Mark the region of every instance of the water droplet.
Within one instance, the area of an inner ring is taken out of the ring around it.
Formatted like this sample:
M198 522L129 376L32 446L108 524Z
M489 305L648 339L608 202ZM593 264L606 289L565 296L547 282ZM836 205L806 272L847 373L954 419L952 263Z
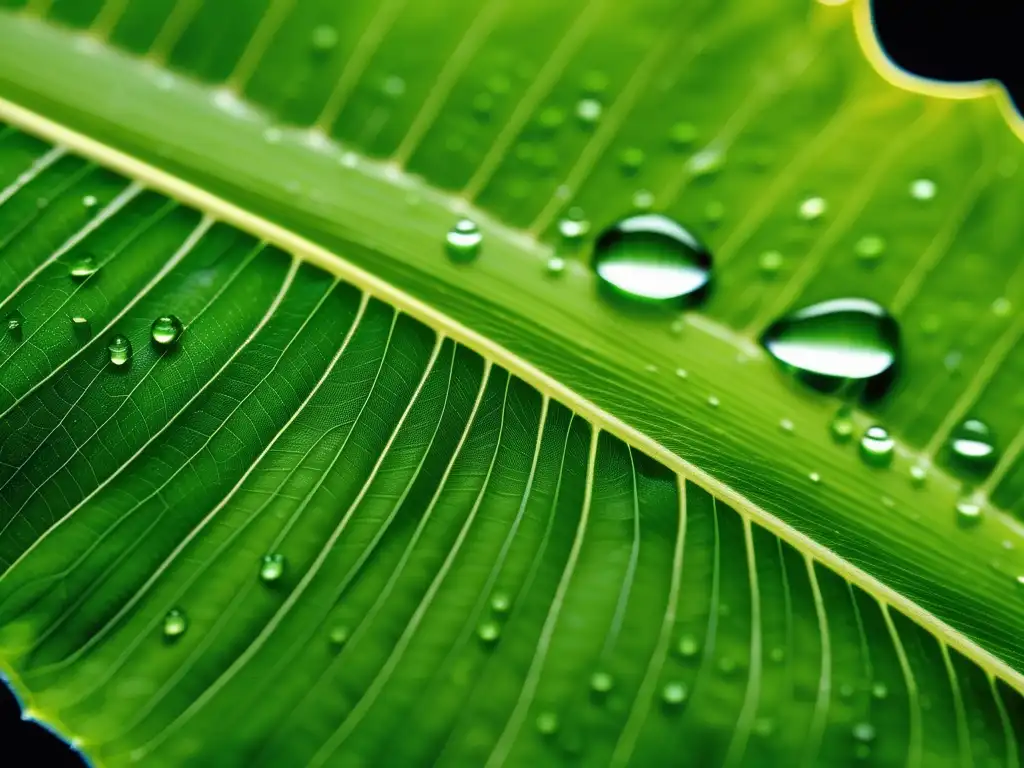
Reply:
M605 73L596 70L592 70L585 73L581 82L581 88L583 92L592 95L598 95L606 91L609 85L609 78Z
M487 80L486 86L492 93L499 94L503 94L508 93L511 88L512 83L508 77L499 73L491 75Z
M983 508L981 502L976 498L972 496L968 496L961 499L955 507L957 522L960 527L967 528L973 527L980 523L983 516Z
M964 468L978 471L987 471L994 465L997 455L994 439L991 431L987 424L977 419L968 419L952 432L949 443L953 459L960 466Z
M511 605L511 600L508 594L501 592L497 592L492 595L490 602L491 609L496 613L503 614L507 613L510 609Z
M318 53L324 53L333 49L338 44L338 35L337 30L332 26L323 24L314 27L311 37L311 45L314 51Z
M98 268L95 260L93 256L87 254L76 257L69 265L69 272L72 278L79 280L83 280L91 276L97 272Z
M23 317L17 310L13 310L6 315L5 319L5 323L8 334L19 342L23 333Z
M594 268L603 283L622 294L643 301L663 303L676 303L688 297L696 297L711 281L712 256L697 239L675 221L658 214L639 214L622 220L603 232L595 243Z
M329 633L329 639L330 643L336 646L343 646L348 641L350 634L349 629L343 625L339 625L332 628Z
M175 638L180 636L186 631L188 624L185 614L180 609L172 609L165 615L163 623L163 633L166 638Z
M713 408L718 408L720 405L720 400L717 396L709 395L707 399L708 405Z
M284 554L276 553L266 555L262 558L259 572L259 576L262 581L266 583L270 583L275 582L283 576L285 564Z
M453 260L460 262L472 261L479 253L483 237L477 225L470 219L464 218L457 221L446 237L446 244L449 255Z
M87 338L91 336L91 330L88 318L80 315L70 316L73 332L80 338Z
M546 263L545 267L546 271L549 275L556 276L562 274L566 268L566 262L564 258L559 256L551 256Z
M854 429L854 425L849 408L844 407L837 412L830 424L830 432L834 441L841 444L849 442L853 435Z
M110 363L118 367L124 367L129 361L132 354L132 347L128 338L123 335L119 334L111 338L108 348Z
M795 428L794 423L790 419L782 418L779 423L780 430L786 433L792 433Z
M877 235L865 235L858 240L854 247L855 254L863 263L875 263L884 253L886 245L884 239Z
M645 154L643 150L638 147L628 147L621 152L619 158L620 166L623 172L627 175L635 174L643 165L645 161Z
M894 452L895 442L884 427L875 424L867 429L861 439L859 449L860 454L865 463L877 467L886 467L891 464Z
M753 730L754 734L760 737L766 737L771 735L774 729L773 721L768 718L757 718L753 725Z
M655 199L653 193L647 190L639 190L634 193L631 202L635 210L644 211L651 209L654 205Z
M491 620L486 620L479 625L477 629L477 634L480 640L486 644L493 644L499 639L501 631L500 625L497 621Z
M673 681L666 684L662 690L662 699L665 704L671 707L679 706L685 702L688 696L688 687L682 682Z
M813 483L818 485L821 481L821 475L817 472L809 472L808 479Z
M992 313L998 317L1006 317L1010 315L1012 310L1012 303L1006 297L999 297L992 302L991 309Z
M857 741L866 742L870 742L874 740L876 735L876 731L873 725L867 722L861 722L854 725L852 730L853 736Z
M769 658L772 662L777 663L781 663L785 658L785 650L781 647L777 646L772 648L769 652Z
M695 142L697 138L697 127L691 123L685 122L678 122L671 127L669 135L669 139L672 146L678 150L684 150L692 146Z
M386 96L392 98L397 98L403 95L406 90L406 83L404 79L396 75L389 75L383 81L381 87L381 92Z
M725 656L720 658L717 665L720 673L727 676L735 672L738 667L736 661L731 657Z
M592 126L598 122L602 114L603 108L600 102L595 99L589 98L579 100L576 106L576 115L580 122L587 126Z
M783 265L783 256L778 250L769 250L760 254L758 261L759 268L763 275L767 277L773 277L779 272Z
M693 155L685 165L690 174L695 177L702 177L709 176L718 172L724 164L724 153L719 149L709 147Z
M608 672L602 671L598 671L593 673L590 679L590 686L592 691L598 694L606 694L613 688L614 684L613 677Z
M546 131L553 131L565 123L565 114L564 110L558 107L551 106L544 109L538 114L537 122L540 127Z
M910 194L914 199L923 201L932 199L936 196L937 188L935 182L929 179L921 178L913 181L910 186Z
M559 725L559 719L556 713L550 711L546 711L539 714L536 719L536 727L539 733L543 735L551 735L557 732Z
M1016 576L1016 582L1019 587L1024 588L1024 574Z
M844 683L839 686L839 694L841 698L846 699L851 699L855 691L853 686L848 683Z
M678 368L674 371L678 379L684 379L688 378L688 371L682 368Z
M872 684L871 693L875 699L882 700L886 699L888 695L888 688L883 682L876 682Z
M92 208L96 206L98 202L97 198L93 195L87 195L83 197L82 202L83 206L87 208Z
M489 118L494 106L494 100L492 95L488 93L479 93L474 98L472 102L472 109L478 118L485 119Z
M704 212L704 220L710 225L717 226L724 219L725 213L725 207L722 201L710 201L705 205Z
M771 355L813 385L825 389L834 389L849 381L875 380L881 387L887 384L896 367L899 345L899 328L894 318L876 303L865 299L844 298L825 301L801 309L771 324L762 335L761 342Z
M911 483L914 487L919 488L924 486L926 482L928 473L926 467L922 465L912 465L909 471Z
M822 217L827 212L827 201L823 198L819 196L813 196L805 199L800 203L798 210L800 218L806 221L813 221Z
M572 244L577 244L590 231L590 222L586 219L583 210L577 207L574 207L569 209L564 217L560 219L557 226L560 234L565 241Z
M680 656L684 658L691 658L695 656L699 653L700 649L699 643L695 637L691 635L683 635L680 639L677 645L677 651Z
M174 315L164 315L157 318L153 323L151 327L151 338L159 347L166 348L171 346L177 342L183 330L183 326L180 320Z

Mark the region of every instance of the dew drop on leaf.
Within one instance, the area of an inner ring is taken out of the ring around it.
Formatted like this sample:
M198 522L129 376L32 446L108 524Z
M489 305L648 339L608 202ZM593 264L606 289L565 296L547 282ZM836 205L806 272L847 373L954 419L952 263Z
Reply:
M866 264L872 264L878 261L885 252L885 241L879 235L865 235L856 242L854 248L855 253L860 260Z
M585 73L582 79L581 88L583 92L592 95L599 95L607 90L609 83L608 77L605 73L598 70L592 70Z
M493 644L499 639L501 631L500 624L493 620L486 620L479 625L477 629L477 634L480 640L486 644Z
M543 109L539 114L537 120L538 125L543 129L547 131L553 131L560 127L564 124L566 117L564 110L558 107L550 106Z
M805 199L799 204L798 213L800 218L806 221L813 221L822 217L827 212L827 201L823 198L819 196L813 196Z
M857 741L868 743L874 740L876 735L876 731L873 725L867 722L861 722L854 725L852 730L853 736Z
M504 614L508 612L511 606L511 600L507 593L501 592L495 592L492 596L490 602L491 609L496 613L500 614Z
M873 380L883 383L893 373L898 362L899 344L899 328L894 318L879 305L867 299L843 298L821 302L798 310L772 323L762 334L761 343L775 359L813 385L832 390L845 382Z
M680 639L677 645L677 651L680 656L684 658L691 658L695 656L699 653L700 647L696 638L691 635L683 635Z
M329 633L329 640L333 646L342 647L347 641L349 637L349 629L343 625L339 625L332 628Z
M919 488L923 487L927 479L927 469L922 465L912 465L909 471L912 486Z
M910 186L910 194L914 199L924 201L933 199L936 195L937 189L935 182L929 179L923 178L913 180Z
M118 334L111 339L108 345L109 360L112 365L119 367L125 366L130 360L132 353L132 347L128 338L123 335Z
M725 216L725 207L723 203L717 200L708 202L704 209L704 220L709 224L715 226L721 223Z
M69 272L72 278L78 280L83 280L91 276L97 272L98 268L95 260L92 255L85 254L77 257L69 263Z
M446 247L449 255L455 262L467 262L473 260L479 253L483 237L476 223L466 217L457 221L447 235L446 240Z
M888 688L883 682L874 682L871 688L871 693L874 698L880 700L886 699L888 695Z
M91 208L96 206L98 201L94 195L85 195L82 199L82 203L85 208Z
M891 464L894 452L894 441L885 428L875 424L867 429L861 439L859 448L860 456L867 465L878 467L886 467Z
M590 687L593 692L599 694L606 694L614 687L614 681L611 675L605 671L595 671L590 678Z
M653 193L647 190L638 190L633 195L631 200L633 208L639 211L646 211L650 209L654 206L655 199Z
M956 428L950 437L949 444L952 456L957 465L967 469L986 471L992 467L997 457L997 451L991 429L982 421L975 419L968 419Z
M593 266L601 282L619 294L642 302L677 303L685 299L697 297L709 284L712 274L712 258L710 252L689 232L676 222L660 214L640 214L623 219L602 233L595 244Z
M276 553L266 555L262 558L260 566L259 576L262 581L266 583L270 583L275 582L281 578L284 572L285 560L283 554Z
M181 636L186 630L188 625L186 616L180 609L172 609L165 615L163 623L163 635L167 638L175 638Z
M494 101L493 96L489 93L484 92L476 95L472 102L472 110L479 119L484 120L488 119L492 112L494 105Z
M697 129L692 123L686 122L678 122L671 127L669 135L669 140L672 146L678 150L684 150L692 146L695 142L697 138Z
M603 111L601 103L595 99L590 98L586 98L580 100L576 105L575 112L578 120L586 126L591 126L595 124L599 121Z
M565 242L572 244L576 244L580 242L590 230L590 222L586 220L585 215L580 208L574 207L569 210L564 217L559 220L557 225L559 233Z
M325 53L333 49L338 44L338 34L336 29L330 25L323 24L315 27L312 32L311 39L311 46L314 52L319 53Z
M622 151L619 157L620 166L624 174L629 175L636 174L643 165L645 161L645 154L643 150L638 147L628 147Z
M75 315L70 318L74 334L80 339L88 339L91 335L91 330L88 318L81 315Z
M547 260L545 267L546 272L550 275L555 276L562 274L565 270L566 266L566 262L564 258L559 256L552 256Z
M778 250L770 250L761 253L758 259L758 265L761 272L765 277L774 277L780 270L783 264L783 256Z
M403 95L406 90L406 83L404 79L396 75L389 75L383 81L381 87L381 92L386 96L390 98L397 98Z
M982 504L974 496L969 496L963 498L957 502L955 509L957 522L961 527L968 528L976 526L981 521L983 514Z
M688 690L686 685L681 682L673 681L666 684L662 690L662 699L665 704L671 707L679 706L685 702L688 696Z
M559 725L559 720L557 714L553 712L548 711L538 714L535 722L538 732L544 735L551 735L557 732Z
M180 320L174 315L163 315L155 319L151 327L151 337L154 343L160 347L165 348L169 347L176 343L180 336L183 330L183 326Z
M13 310L6 315L5 320L5 324L8 334L17 341L20 341L23 333L23 318L20 312Z
M853 435L854 429L854 425L849 408L844 407L839 410L833 418L830 424L830 433L833 439L836 443L843 444L849 442Z
M724 155L719 149L709 147L693 155L687 163L686 167L690 174L695 177L702 177L709 176L718 172L724 164Z

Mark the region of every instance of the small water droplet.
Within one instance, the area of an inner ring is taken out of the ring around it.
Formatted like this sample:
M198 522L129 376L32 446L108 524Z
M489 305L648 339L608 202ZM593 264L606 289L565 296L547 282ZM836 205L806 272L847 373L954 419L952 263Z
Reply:
M827 201L823 198L819 196L813 196L805 199L799 204L798 213L800 218L806 221L813 221L822 217L827 212Z
M381 92L386 96L390 98L397 98L403 95L406 90L406 83L404 79L396 75L389 75L383 81L381 87Z
M707 399L708 405L713 408L718 408L720 405L720 400L717 396L711 395Z
M13 310L6 315L5 319L5 323L8 334L17 341L21 340L23 333L23 318L20 312Z
M339 625L332 628L329 633L329 640L332 645L340 647L348 641L350 633L348 628L343 625Z
M325 53L335 48L338 42L338 32L332 25L322 24L315 27L312 32L311 39L311 45L313 50L318 53Z
M476 95L473 100L471 106L474 113L481 119L486 119L490 117L494 106L494 97L489 93L483 92Z
M983 516L983 508L981 502L973 496L967 496L958 501L955 508L957 522L960 527L967 528L973 527L980 523Z
M80 338L89 338L91 335L91 328L88 318L81 315L70 316L73 332Z
M260 566L259 576L262 581L266 583L276 582L283 576L285 564L284 554L276 553L266 555L262 558Z
M876 731L873 725L867 722L861 722L854 725L852 730L853 736L857 741L866 742L870 742L874 740L876 736Z
M185 614L180 609L172 609L165 615L163 623L163 635L167 638L175 638L180 636L186 631L188 624Z
M779 423L780 430L786 433L791 433L795 430L794 423L790 419L782 418Z
M559 719L556 713L549 711L545 711L538 715L535 722L537 730L543 735L551 735L557 732L559 727Z
M118 334L111 339L108 345L109 360L112 365L119 367L125 366L130 360L132 353L132 347L128 338L123 335Z
M926 482L928 473L926 467L922 465L918 464L911 466L909 472L912 485L917 488L923 487Z
M647 190L637 190L632 197L632 202L633 208L639 211L646 211L650 209L654 206L655 199L653 193Z
M844 407L837 412L830 424L830 432L833 439L836 443L843 444L849 442L853 435L854 429L854 425L849 408Z
M877 235L865 235L858 240L854 247L855 254L864 264L874 264L884 253L886 245L884 239Z
M754 734L760 737L768 737L774 732L774 725L772 720L768 718L757 718L753 725L753 730Z
M613 676L605 671L598 671L593 673L590 679L590 687L593 692L599 694L606 694L613 688L614 684Z
M497 621L491 620L485 620L477 627L477 634L480 640L486 644L493 644L499 639L501 631L500 625Z
M821 475L817 472L812 472L808 474L808 479L813 483L818 485L821 481Z
M844 683L839 686L839 694L842 699L851 699L854 693L854 687L848 683Z
M864 462L874 467L886 467L891 464L894 453L895 442L884 427L875 424L867 429L861 439L859 449L860 455Z
M560 275L566 270L566 262L564 258L559 256L551 256L547 261L545 267L547 274L554 276Z
M88 254L84 254L75 258L69 265L69 272L72 278L79 280L83 280L91 276L97 272L98 268L94 257Z
M473 260L478 255L482 242L483 236L476 224L470 219L464 218L457 221L447 235L446 240L446 245L449 256L456 262L467 262Z
M629 175L636 174L643 165L645 161L645 154L643 150L635 146L624 149L620 154L619 158L620 166L624 174Z
M609 78L605 73L597 70L592 70L585 73L581 82L581 88L584 93L591 95L598 95L606 91L609 85Z
M933 199L936 195L937 189L935 182L929 179L923 178L913 180L910 186L910 194L914 199L924 201Z
M772 662L776 663L780 663L785 660L785 650L781 647L777 646L772 648L769 652L769 658Z
M760 254L758 261L759 268L763 275L767 277L774 277L781 270L784 261L781 253L776 250L769 250Z
M727 676L730 675L737 670L738 666L736 662L732 657L726 656L720 658L717 665L720 673Z
M991 309L993 314L998 317L1008 317L1012 311L1012 303L1005 297L999 297L992 302Z
M675 371L675 375L680 379L684 379L688 378L688 370L681 368L677 368Z
M85 195L82 199L82 203L85 208L92 208L96 206L98 202L97 197L93 195Z
M576 115L580 122L587 126L591 126L595 124L599 121L602 114L603 108L600 102L591 98L581 99L577 104L575 109Z
M725 216L725 205L720 201L710 201L705 205L704 212L704 219L709 225L716 226L721 223Z
M183 326L180 320L174 315L163 315L155 319L151 327L151 337L154 343L163 348L167 348L175 344L183 331Z
M548 132L552 132L563 125L566 118L565 111L559 107L550 106L543 109L539 114L537 118L537 124L544 130Z
M968 419L953 431L949 443L952 456L957 465L963 468L978 471L987 471L993 466L997 457L997 452L994 439L990 428L982 421L975 419Z
M761 343L775 359L803 378L811 385L832 390L850 381L873 381L883 388L896 369L899 347L899 328L894 318L875 302L856 297L824 301L801 309L771 324L762 334Z
M508 594L501 592L497 592L492 595L490 602L491 609L496 613L501 614L505 614L510 610L511 604L511 599Z
M600 235L595 245L594 268L602 282L624 296L648 302L677 303L689 297L696 298L708 285L711 279L712 257L708 250L691 234L675 221L659 214L639 214L619 221Z
M512 84L510 80L506 75L499 73L495 73L488 77L486 82L486 86L492 93L499 94L504 94L509 92Z
M566 242L572 244L578 244L588 233L590 229L590 222L586 219L583 210L577 207L574 207L569 209L564 217L560 219L557 226L559 233Z
M1024 589L1024 574L1016 576L1016 582L1018 586Z
M871 693L875 699L882 700L886 699L888 695L888 688L883 682L876 682L872 684Z
M662 699L665 704L671 707L675 707L684 703L688 696L688 687L682 682L673 681L666 684L662 690Z
M698 133L696 126L688 122L677 122L671 128L669 134L669 139L672 146L678 150L684 150L692 146L696 141Z
M699 643L695 637L691 635L683 635L678 642L677 647L677 653L684 658L691 658L695 656L699 653L700 649Z
M704 177L712 175L716 173L723 167L725 158L723 152L716 148L709 147L693 155L685 165L690 174L695 177Z

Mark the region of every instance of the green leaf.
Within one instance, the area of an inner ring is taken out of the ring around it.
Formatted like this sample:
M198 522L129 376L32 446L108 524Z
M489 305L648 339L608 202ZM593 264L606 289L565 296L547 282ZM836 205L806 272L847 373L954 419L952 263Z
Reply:
M28 708L104 764L598 764L1019 765L1024 736L1021 481L1020 333L1021 143L1005 123L1005 97L952 101L895 87L870 66L853 31L873 47L865 5L851 8L769 0L724 6L662 0L541 2L240 0L3 0L0 16L0 313L18 321L0 341L0 661ZM763 327L789 308L848 293L888 304L901 321L906 357L896 390L853 416L859 428L881 419L900 440L891 469L870 468L828 434L839 402L789 381L755 343ZM634 313L597 295L585 252L566 249L555 221L578 204L597 231L634 208L640 190L707 241L716 257L716 290L698 313ZM952 430L970 413L995 426L1002 457L987 479L958 472L944 447ZM445 257L444 233L465 214L480 224L484 244L472 265ZM175 344L154 344L152 322L170 312L185 328ZM954 510L969 483L984 516L963 531ZM759 266L764 251L780 251L783 268L769 280ZM811 196L825 200L823 215L809 222L798 209ZM879 260L857 257L864 237L884 242ZM934 181L934 197L910 194L915 179ZM560 276L545 269L556 252L569 262ZM923 487L908 471L927 463Z

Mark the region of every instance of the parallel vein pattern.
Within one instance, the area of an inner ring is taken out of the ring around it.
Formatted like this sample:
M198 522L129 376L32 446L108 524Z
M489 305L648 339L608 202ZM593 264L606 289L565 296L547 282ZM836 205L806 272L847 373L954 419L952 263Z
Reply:
M0 218L8 235L0 251L0 313L19 322L0 329L0 655L35 716L54 723L101 764L256 766L447 765L1020 765L1024 699L920 627L692 484L466 347L308 263L10 128L0 130ZM185 331L169 350L150 342L150 322L168 311L180 317ZM116 332L129 338L134 352L126 366L113 365L106 345ZM69 268L88 254L99 269L75 280Z

